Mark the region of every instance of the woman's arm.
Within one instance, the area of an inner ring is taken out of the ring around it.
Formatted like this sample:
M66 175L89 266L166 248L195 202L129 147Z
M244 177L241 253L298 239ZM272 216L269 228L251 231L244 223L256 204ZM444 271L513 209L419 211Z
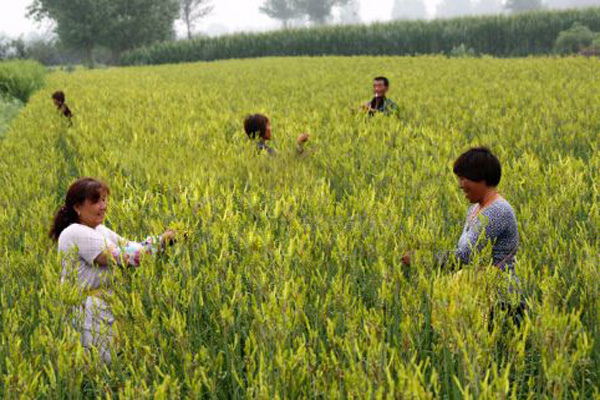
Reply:
M142 254L149 255L154 255L164 250L165 246L173 242L175 234L173 230L167 230L163 235L157 236L150 236L140 243L126 240L112 231L109 231L115 235L116 242L120 244L118 247L110 243L101 254L95 259L95 263L104 266L114 263L121 266L129 265L134 266L139 266Z
M116 263L118 265L127 265L129 261L129 257L126 253L121 258L122 254L118 247L112 244L109 244L102 253L95 258L94 263L101 266L107 266L112 263Z

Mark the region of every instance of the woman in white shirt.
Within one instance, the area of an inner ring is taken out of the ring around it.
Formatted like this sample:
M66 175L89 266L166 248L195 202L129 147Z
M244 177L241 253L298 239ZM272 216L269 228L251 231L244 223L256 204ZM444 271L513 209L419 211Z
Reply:
M58 242L58 249L62 257L62 272L61 283L72 282L78 286L84 298L84 303L76 311L76 328L82 332L82 344L87 348L95 346L103 360L107 363L111 362L110 344L112 343L114 318L107 301L110 295L112 268L116 265L124 265L138 266L141 254L155 254L163 249L165 245L173 241L174 232L169 230L159 237L150 237L140 243L128 241L103 225L107 209L107 199L110 191L107 185L93 178L81 178L72 184L68 190L64 204L55 215L50 237Z

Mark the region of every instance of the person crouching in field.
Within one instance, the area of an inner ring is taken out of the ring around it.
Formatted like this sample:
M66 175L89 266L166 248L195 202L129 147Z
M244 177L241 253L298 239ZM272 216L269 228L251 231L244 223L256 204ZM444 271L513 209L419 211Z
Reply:
M363 109L367 111L372 116L378 113L381 113L385 115L389 115L396 114L399 110L398 105L393 101L387 97L387 95L389 88L389 80L385 77L381 76L375 78L373 82L373 88L374 96L372 100L363 104Z
M266 142L272 139L271 124L270 119L266 116L262 114L254 114L246 117L244 121L244 129L250 140L254 140L258 136L257 150L260 153L264 151L271 155L275 155L276 151L272 148L268 146ZM298 136L296 150L298 154L304 153L304 144L309 140L309 135L305 133Z
M148 238L140 243L128 241L103 225L106 213L109 190L107 185L93 178L81 178L72 184L68 190L64 204L55 215L50 237L57 242L62 261L62 271L61 284L71 283L77 286L81 294L81 304L74 310L75 316L73 322L76 328L81 334L82 345L88 349L95 347L106 364L111 362L110 346L113 340L113 324L115 320L110 308L111 284L113 269L117 266L138 266L143 254L155 254L164 250L166 244L170 244L174 238L174 231L168 230L161 236Z
M63 91L57 91L52 94L52 99L59 112L68 120L70 125L72 125L72 119L73 115L70 109L65 102L65 95Z
M454 163L453 172L458 177L459 187L465 194L468 201L472 204L468 211L465 223L456 249L450 257L444 255L438 260L442 266L454 261L460 265L470 264L475 252L482 251L490 242L492 247L492 265L509 275L511 292L514 284L518 283L515 273L515 256L518 250L519 236L516 215L509 202L500 195L497 188L501 178L501 164L497 157L488 149L484 147L477 147L469 150L461 155ZM520 323L524 313L524 304L522 300L516 307L503 300L499 305L499 309L511 315L516 324ZM402 259L403 264L410 265L411 261L411 253L406 253ZM493 330L493 321L494 311L492 310L489 321L489 329Z

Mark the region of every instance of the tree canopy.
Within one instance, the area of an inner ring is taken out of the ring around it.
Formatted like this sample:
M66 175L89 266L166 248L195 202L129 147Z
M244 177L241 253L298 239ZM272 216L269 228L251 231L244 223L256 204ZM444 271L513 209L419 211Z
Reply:
M69 0L34 0L29 9L29 16L38 20L49 19L55 22L56 26L55 30L61 41L68 46L85 52L89 62L93 62L92 51L98 46L103 46L111 50L116 55L133 48L174 37L174 30L173 25L179 11L179 5L177 0L82 0L75 1Z

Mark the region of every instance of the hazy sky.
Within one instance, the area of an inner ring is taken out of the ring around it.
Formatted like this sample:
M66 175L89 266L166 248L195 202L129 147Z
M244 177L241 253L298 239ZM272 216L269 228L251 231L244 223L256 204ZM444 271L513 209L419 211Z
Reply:
M258 11L259 6L263 3L263 0L212 0L215 7L213 14L200 22L196 29L198 31L206 31L217 32L224 28L228 31L249 30L258 30L278 27L277 22L272 20ZM0 32L12 36L27 35L34 32L42 33L48 30L48 26L40 26L25 17L27 7L33 0L0 0ZM368 22L389 20L394 0L359 0L361 8L361 17L363 21ZM426 0L431 13L432 9L437 2L436 0Z

